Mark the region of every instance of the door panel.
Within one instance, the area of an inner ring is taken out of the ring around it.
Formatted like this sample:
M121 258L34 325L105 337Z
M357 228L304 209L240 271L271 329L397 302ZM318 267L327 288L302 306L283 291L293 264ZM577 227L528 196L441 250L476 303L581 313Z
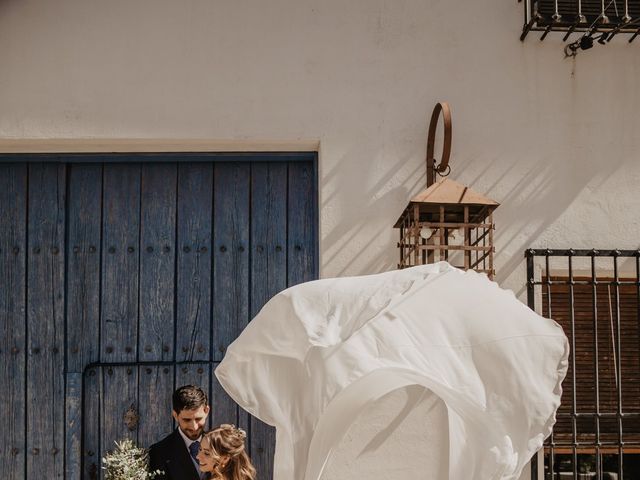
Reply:
M270 297L290 285L317 278L317 171L315 154L168 154L157 155L0 157L0 322L7 327L0 340L0 388L3 392L7 445L0 450L0 468L8 478L28 478L46 473L55 478L102 478L101 459L117 441L128 437L147 447L171 431L171 394L177 386L194 382L207 390L213 406L209 424L233 423L247 429L249 450L262 479L271 478L275 431L240 409L219 385L213 372L226 349Z
M27 460L26 477L33 478L46 472L54 478L62 478L64 473L64 352L65 217L66 165L34 163L29 165L27 277L27 362L26 366Z
M176 351L175 358L179 360L210 359L211 304L217 301L211 294L211 257L213 182L213 163L179 163L178 168L177 189L178 193L177 242L175 250L177 255L176 296L177 307L176 342Z
M249 257L250 177L250 164L219 163L215 165L214 182L214 233L213 247L214 297L216 304L214 309L213 350L214 360L221 360L225 354L226 348L239 334L248 323L249 277Z
M82 373L86 364L99 361L100 343L99 329L100 325L100 279L101 253L102 165L78 164L69 168L68 183L67 229L68 243L66 252L67 266L66 272L67 284L66 304L67 308L66 320L67 324L67 368L69 372Z
M252 248L251 265L251 278L257 280L251 283L251 295L250 316L254 317L270 297L287 287L287 190L288 184L287 165L282 163L261 163L252 165L251 206L252 210L251 225ZM252 460L257 470L263 478L273 478L272 460L275 452L275 429L251 416L249 447Z
M140 361L171 360L174 354L174 303L175 271L176 199L177 166L174 162L164 164L143 164L141 173L140 232L139 254L140 260L140 311L138 341L139 357Z
M146 365L138 367L138 398L139 422L137 440L139 445L148 446L154 443L173 429L172 417L167 413L171 411L171 396L174 389L174 367L165 365Z
M26 314L25 310L26 290L26 254L25 247L26 235L28 172L27 164L0 164L0 323L5 329L0 338L0 390L4 399L0 404L0 412L4 421L3 446L0 452L0 471L9 478L25 478L26 452L26 433L25 429L26 413L26 384L25 380L26 358Z
M317 267L317 253L314 247L317 236L317 222L308 220L317 216L317 198L313 165L309 164L298 163L289 166L288 187L288 286L312 280L316 277Z
M103 245L102 252L102 277L101 302L100 357L102 362L135 362L138 356L137 345L139 289L140 197L140 181L141 165L135 164L105 164L103 174L104 180L102 218Z

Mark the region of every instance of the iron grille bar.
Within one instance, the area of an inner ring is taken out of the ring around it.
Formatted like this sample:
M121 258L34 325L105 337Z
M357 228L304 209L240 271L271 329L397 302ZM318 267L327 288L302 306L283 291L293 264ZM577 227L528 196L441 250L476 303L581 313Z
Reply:
M597 294L597 282L595 264L595 254L590 259L592 283L592 302L594 333L594 369L595 373L594 378L595 382L596 418L595 416L596 430L596 471L599 480L602 480L601 454L599 448L601 444L600 431L600 398L599 371L598 364L599 366L598 327L598 317Z
M585 464L589 478L604 480L613 476L619 480L634 480L637 476L637 460L630 461L625 455L637 455L640 450L640 407L635 400L638 378L636 360L640 346L640 250L594 249L529 249L525 252L527 271L527 298L529 306L535 310L537 288L541 288L544 316L560 320L570 340L572 347L570 367L572 373L565 380L566 390L561 409L558 413L556 427L545 443L543 451L546 465L542 474L546 480L555 480L559 478L585 479ZM636 278L621 278L621 258L634 258L631 275ZM576 277L576 257L582 257L589 264L587 278L581 273ZM610 262L598 278L596 258L612 258L613 272ZM555 257L568 257L565 267L556 266L549 261ZM531 469L532 479L537 480L540 467L534 458ZM610 320L603 325L598 317L604 313ZM639 338L630 347L628 334ZM609 312L602 311L607 301L608 291ZM536 275L536 269L545 271ZM583 383L586 378L590 379L588 384ZM636 311L628 309L632 304ZM603 355L601 346L607 350Z
M547 274L546 281L546 288L548 311L548 316L552 319L552 313L551 304L552 306L551 297L551 281L549 276ZM554 459L555 461L554 455L549 455L549 468L551 475L551 480L555 480L555 476ZM547 253L544 258L545 260L545 264L546 272L550 272L549 265L549 254ZM552 431L549 440L552 446L554 445L554 433L552 429Z
M592 280L574 280L573 285L594 285ZM618 284L621 286L628 285L640 286L640 282L634 281L628 281L620 280ZM615 285L615 280L608 281L606 280L597 280L595 285ZM570 285L569 281L554 280L549 283L555 285ZM530 285L547 285L547 281L530 281Z
M575 413L576 418L604 418L611 417L617 419L619 413L613 412L609 413L605 412L603 413ZM640 418L640 412L624 412L621 414L622 418ZM559 417L565 417L572 418L575 414L569 413L558 412L556 416Z
M527 302L530 308L534 309L535 305L535 296L534 285L536 284L534 274L534 255L533 250L529 250L526 255L527 277Z
M626 250L612 249L608 250L588 249L528 249L526 252L526 256L545 256L554 257L577 256L590 257L588 256L603 257L612 257L616 256L621 257L635 257L640 256L640 249L632 250Z
M623 390L621 363L622 352L621 347L621 326L619 280L618 258L617 254L613 257L614 261L614 287L616 303L616 341L617 351L616 362L617 370L616 368L617 392L617 400L619 451L618 462L618 471L620 478L623 478L623 446L622 413L622 388Z
M577 445L578 440L577 431L577 423L576 370L576 366L575 355L571 355L572 367L572 413L571 418L572 426L573 448L573 465L578 466ZM576 344L575 325L573 271L573 255L568 257L569 285L569 303L571 326L571 341L572 349ZM578 468L573 467L573 474L574 480L578 480ZM548 272L546 277L549 278Z

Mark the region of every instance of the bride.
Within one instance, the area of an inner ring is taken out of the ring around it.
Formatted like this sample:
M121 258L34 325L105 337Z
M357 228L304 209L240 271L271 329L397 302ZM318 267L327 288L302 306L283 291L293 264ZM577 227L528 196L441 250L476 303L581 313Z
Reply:
M246 433L241 429L229 424L223 424L204 434L200 444L200 449L197 457L201 471L208 474L207 478L213 480L255 480L256 472L245 450Z

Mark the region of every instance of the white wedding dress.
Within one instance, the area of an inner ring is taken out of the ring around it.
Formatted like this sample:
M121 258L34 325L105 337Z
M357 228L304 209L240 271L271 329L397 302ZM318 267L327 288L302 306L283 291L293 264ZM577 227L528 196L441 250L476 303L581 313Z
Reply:
M448 468L444 469L452 480L515 480L550 432L560 400L561 384L567 371L568 341L559 325L538 315L482 274L457 270L444 262L368 276L319 280L289 288L270 300L227 351L215 374L224 388L239 405L263 421L276 427L275 480L319 480L330 458L359 413L384 396L401 389L418 385L437 397L446 406L448 429Z

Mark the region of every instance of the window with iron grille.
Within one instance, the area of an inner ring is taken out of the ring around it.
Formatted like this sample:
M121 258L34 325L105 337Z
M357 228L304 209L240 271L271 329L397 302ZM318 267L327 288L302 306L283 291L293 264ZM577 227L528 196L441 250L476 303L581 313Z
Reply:
M629 33L633 34L629 41L633 41L640 31L640 1L636 0L525 0L525 22L521 39L523 40L530 31L544 31L543 38L551 31L565 32L564 40L573 32L607 32L614 35L621 33Z
M571 343L571 354L567 376L563 384L562 403L558 411L556 425L544 448L544 479L638 480L640 476L640 251L527 250L528 296L529 306L558 322L563 328Z

